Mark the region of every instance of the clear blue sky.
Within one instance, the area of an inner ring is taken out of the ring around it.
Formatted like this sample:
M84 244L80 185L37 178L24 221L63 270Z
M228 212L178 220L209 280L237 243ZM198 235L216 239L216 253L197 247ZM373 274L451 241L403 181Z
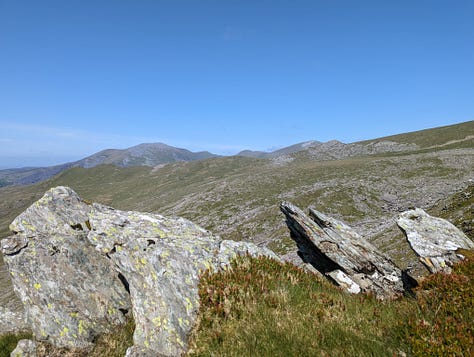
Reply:
M207 150L221 154L231 154L243 149L266 150L312 139L323 141L336 139L347 142L466 121L474 120L474 0L383 1L321 0L301 1L153 0L30 0L0 0L0 166L48 165L78 159L105 148L124 148L143 142L161 142L194 150Z

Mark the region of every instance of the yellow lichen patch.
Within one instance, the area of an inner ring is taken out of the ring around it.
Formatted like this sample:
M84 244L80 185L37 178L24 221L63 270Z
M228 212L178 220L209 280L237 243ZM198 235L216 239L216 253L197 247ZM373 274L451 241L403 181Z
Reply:
M47 337L47 335L45 331L43 330L41 330L41 333L42 337Z
M50 303L47 304L48 309L51 309L52 308L52 304Z
M141 258L140 260L141 264L146 265L147 264L147 260L145 258Z
M83 320L80 320L78 325L78 329L79 335L81 335L85 333L84 322Z
M22 220L21 223L24 227L32 231L34 231L37 229L34 226L25 220Z
M70 316L74 318L78 316L78 313L76 312L72 312L71 311ZM49 306L51 304L48 304L48 308Z
M176 341L180 346L184 347L184 344L180 337L177 335L176 336Z
M60 336L62 337L66 335L69 331L70 330L66 327L65 326L61 332L60 331Z
M161 320L161 319L159 316L152 319L153 324L157 327L160 327L162 323Z
M189 321L187 320L182 319L184 318L179 317L178 320L179 326L182 328L186 328L184 327L189 326Z
M193 308L193 305L191 301L187 296L185 299L186 305L186 309L188 314Z
M41 288L41 284L39 283L35 283L34 286L35 289L39 290Z
M145 347L149 348L150 344L147 339L146 341L145 339L144 343Z

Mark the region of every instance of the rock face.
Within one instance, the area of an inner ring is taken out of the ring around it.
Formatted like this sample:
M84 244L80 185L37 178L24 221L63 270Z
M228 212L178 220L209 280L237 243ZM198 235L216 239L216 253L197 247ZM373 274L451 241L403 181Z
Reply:
M272 252L249 243L225 241L187 220L180 218L169 218L154 214L121 211L99 204L87 204L79 198L75 192L66 187L57 187L49 191L16 219L10 227L17 234L2 241L2 250L11 275L15 290L25 306L27 317L36 339L45 340L57 346L88 347L98 334L112 330L115 325L125 322L125 314L131 309L135 321L134 344L127 352L127 356L174 356L183 354L186 350L188 337L195 323L199 306L198 287L200 272L209 269L217 270L225 267L233 256L242 254L265 255L278 259Z
M310 264L325 276L351 293L372 292L379 299L393 298L402 294L406 288L411 288L410 284L416 285L414 280L407 276L390 260L348 226L341 222L326 216L320 212L310 209L310 217L297 207L289 203L283 202L280 207L286 218L286 222L298 247L298 254L304 262Z
M15 291L25 307L26 317L35 337L40 340L48 340L57 346L88 347L97 334L110 331L112 326L126 322L122 312L131 309L130 299L111 261L94 249L87 240L88 217L91 207L85 203L69 188L59 187L47 192L44 196L16 218L10 226L15 235L2 241L2 251L9 270Z
M0 334L7 333L23 331L28 329L28 325L24 313L16 311L11 310L7 308L0 306Z
M410 245L431 273L442 271L449 273L453 264L461 260L464 257L456 251L459 249L474 249L474 242L469 239L465 234L448 221L440 218L430 216L420 208L401 213L397 223L405 234Z

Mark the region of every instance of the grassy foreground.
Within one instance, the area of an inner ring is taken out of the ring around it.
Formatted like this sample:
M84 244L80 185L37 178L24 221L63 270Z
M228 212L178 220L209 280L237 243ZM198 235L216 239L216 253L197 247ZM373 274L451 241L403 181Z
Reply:
M192 336L189 356L337 356L341 355L350 356L469 356L474 354L474 333L471 325L474 320L474 261L472 253L466 253L470 258L457 266L451 275L437 274L425 280L417 290L417 299L403 298L396 301L381 302L370 296L346 294L324 281L289 264L280 264L267 258L249 259L240 259L234 262L231 269L214 275L204 274L200 289L202 303L199 323Z
M230 269L216 274L204 273L200 285L201 308L197 325L190 339L189 356L421 356L474 356L474 333L472 323L474 319L474 252L462 251L467 259L455 267L452 274L435 274L424 280L416 291L417 299L406 297L393 301L381 302L369 295L351 295L343 292L327 282L288 263L282 264L268 258L240 258L234 261ZM87 352L53 348L46 344L40 344L38 356L68 357L91 356L123 356L127 347L131 345L134 326L131 320L127 325L99 338L93 350ZM20 338L29 338L29 334L0 336L0 357L8 356Z

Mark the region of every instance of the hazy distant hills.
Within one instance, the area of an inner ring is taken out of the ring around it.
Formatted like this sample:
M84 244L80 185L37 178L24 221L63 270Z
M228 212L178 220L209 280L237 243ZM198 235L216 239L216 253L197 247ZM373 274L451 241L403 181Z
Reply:
M0 170L0 187L12 185L25 185L40 182L49 178L63 171L72 167L77 167L90 168L104 164L111 164L120 167L145 166L157 166L177 162L187 162L200 160L219 156L206 151L200 152L192 152L188 150L174 147L161 143L145 143L125 149L109 149L101 151L83 159L73 162L55 166L36 168L24 168Z
M78 166L88 168L103 164L112 164L120 167L143 166L156 166L183 161L188 162L211 158L219 156L206 151L200 152L192 152L188 150L174 147L161 143L145 143L122 150L116 149L112 149L104 150L76 162L74 166Z
M474 121L464 123L370 140L347 144L336 140L326 142L310 141L299 143L270 152L245 150L238 153L237 157L260 159L268 159L278 163L283 163L293 160L297 157L310 160L323 161L339 160L345 158L392 153L413 152L421 150L431 150L440 148L459 147L471 147L474 139ZM161 143L145 143L125 149L109 149L101 151L78 161L55 166L38 168L25 168L0 170L0 187L14 185L25 185L40 182L50 178L72 167L92 168L99 165L109 164L124 168L128 167L145 166L155 167L178 162L189 162L218 157L219 156L208 152L192 152L188 150L174 147Z

